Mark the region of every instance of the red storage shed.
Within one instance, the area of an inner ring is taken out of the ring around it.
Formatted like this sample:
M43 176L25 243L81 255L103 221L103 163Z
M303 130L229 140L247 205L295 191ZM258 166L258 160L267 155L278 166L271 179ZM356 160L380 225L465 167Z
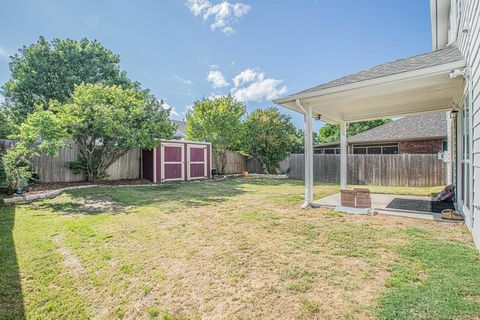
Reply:
M183 141L173 141L161 141L159 145L153 149L144 149L142 152L142 166L143 178L147 179L155 183L170 181L179 181L211 178L211 144L205 142Z

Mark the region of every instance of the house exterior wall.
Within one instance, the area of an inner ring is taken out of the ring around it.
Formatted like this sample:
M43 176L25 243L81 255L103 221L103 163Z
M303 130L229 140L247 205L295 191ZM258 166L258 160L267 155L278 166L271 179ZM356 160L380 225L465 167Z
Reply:
M415 141L403 141L399 142L399 154L435 154L443 151L443 140L419 140Z
M471 207L464 210L466 217L466 224L472 231L477 247L480 247L480 111L480 8L480 1L476 0L452 0L450 11L450 19L449 42L456 44L465 56L469 75L465 76L465 91L463 99L468 99L470 106L470 143L471 155L470 166L471 174L469 180L472 192L470 194L472 201Z

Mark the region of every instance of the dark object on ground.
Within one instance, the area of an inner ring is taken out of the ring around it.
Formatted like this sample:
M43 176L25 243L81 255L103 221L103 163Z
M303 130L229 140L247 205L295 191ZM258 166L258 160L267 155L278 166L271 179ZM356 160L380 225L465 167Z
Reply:
M371 194L369 189L365 188L354 188L355 200L355 207L358 208L370 208L372 207L371 202Z
M439 193L438 200L438 201L443 202L448 201L452 201L454 197L455 193L455 192L453 184L451 184L447 186Z
M441 213L442 219L458 221L462 221L464 219L462 215L459 213L458 213L451 209L445 209L444 211L443 209Z
M424 200L410 199L400 198L396 198L390 202L387 206L387 208L396 209L427 212L434 213L440 213L446 209L454 209L454 205L452 201L441 202L437 201Z
M218 169L212 169L211 171L211 175L214 176L218 175L217 170Z

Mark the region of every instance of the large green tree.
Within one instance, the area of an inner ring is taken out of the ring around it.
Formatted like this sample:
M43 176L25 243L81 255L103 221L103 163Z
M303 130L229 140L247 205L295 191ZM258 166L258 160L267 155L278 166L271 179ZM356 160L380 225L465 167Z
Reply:
M137 87L137 83L131 82L127 77L125 72L121 70L119 64L120 60L119 56L113 53L97 41L91 41L84 39L77 41L70 39L55 39L50 42L41 36L37 42L22 48L12 57L10 62L11 78L3 87L2 94L9 99L9 105L15 112L19 124L30 113L34 111L34 106L39 103L46 109L50 101L54 100L64 103L69 99L76 85L84 83L101 83L105 85L118 85L124 88Z
M305 137L305 132L303 129L299 129L298 131L297 129L294 139L294 143L291 150L291 153L304 153ZM317 144L318 142L318 135L316 132L312 132L312 140L313 144Z
M271 108L267 109L260 109L253 112L248 116L245 122L243 131L244 135L244 141L242 145L244 148L244 152L255 158L259 158L267 172L272 173L277 173L278 169L278 162L285 159L295 144L296 136L296 130L289 116L281 114L276 108Z
M0 185L5 184L12 189L18 188L20 184L20 180L29 178L31 174L29 161L33 157L42 154L54 155L60 147L64 146L65 142L70 136L64 125L64 121L58 117L50 110L44 110L40 107L36 112L29 114L23 123L19 126L19 130L11 137L17 141L6 153L2 158L3 166L5 173L4 182L0 181Z
M347 129L347 136L352 136L384 124L388 123L392 121L391 119L378 119L380 120L375 120L358 122L350 123ZM340 130L339 125L326 124L326 125L320 128L319 133L317 137L319 143L323 143L338 142L340 139Z
M13 112L3 104L0 104L0 139L8 139L10 135L11 135L17 132L17 128L15 118Z
M124 89L119 86L107 86L100 84L82 84L75 88L72 98L68 103L62 104L58 102L52 104L51 108L62 121L68 132L79 147L82 157L72 168L83 171L86 175L88 181L96 181L105 177L107 169L120 157L133 148L152 148L158 144L158 140L172 138L175 129L169 119L169 110L163 108L162 103L146 92L135 89Z
M211 99L205 99L195 102L193 106L187 114L187 118L186 135L188 140L204 141L211 142L216 166L219 173L223 175L226 164L226 154L227 150L238 150L241 139L242 118L246 110L243 103L236 101L232 96L228 96Z

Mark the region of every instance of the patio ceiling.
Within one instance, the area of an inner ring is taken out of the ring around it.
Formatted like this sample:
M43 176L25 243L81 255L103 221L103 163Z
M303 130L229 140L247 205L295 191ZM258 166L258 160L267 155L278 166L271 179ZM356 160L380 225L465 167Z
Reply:
M298 112L304 113L303 107L311 106L313 116L329 123L352 122L384 118L389 118L422 113L452 110L462 93L464 84L462 77L451 78L450 73L456 69L463 69L466 64L462 54L456 47L449 47L440 50L380 65L364 71L338 79L274 101L273 102Z

